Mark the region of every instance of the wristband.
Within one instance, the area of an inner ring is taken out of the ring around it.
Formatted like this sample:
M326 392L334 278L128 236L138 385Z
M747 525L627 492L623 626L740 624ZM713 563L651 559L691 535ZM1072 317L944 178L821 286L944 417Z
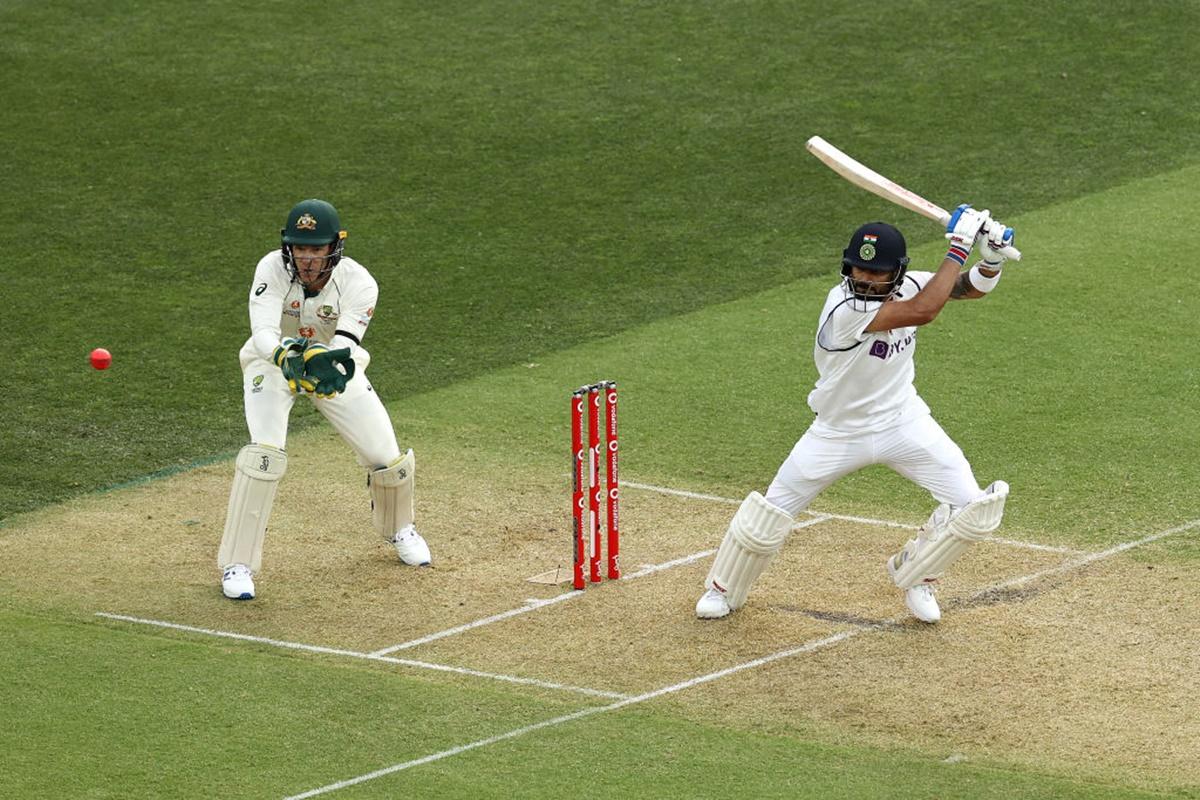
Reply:
M984 276L980 270L980 264L978 263L969 270L968 278L972 286L979 291L986 294L992 291L999 282L1002 272L998 272L995 276L991 277Z
M970 250L952 242L945 257L955 261L962 267L965 263L970 254Z

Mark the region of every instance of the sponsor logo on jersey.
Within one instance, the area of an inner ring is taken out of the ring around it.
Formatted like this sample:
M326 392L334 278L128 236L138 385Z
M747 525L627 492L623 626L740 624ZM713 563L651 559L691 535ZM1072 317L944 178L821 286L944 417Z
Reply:
M307 326L303 326L298 328L298 333L300 337L307 338L314 338L316 333L315 328Z
M874 341L871 346L869 351L869 355L884 360L909 348L915 341L916 336L915 333L911 333L899 341L890 342L879 340Z
M297 221L295 227L299 230L316 230L317 226L317 220L309 213L304 213Z
M289 306L293 309L299 309L301 305L300 301L298 300L293 300Z
M370 307L366 312L366 316L369 318L373 317L374 308Z

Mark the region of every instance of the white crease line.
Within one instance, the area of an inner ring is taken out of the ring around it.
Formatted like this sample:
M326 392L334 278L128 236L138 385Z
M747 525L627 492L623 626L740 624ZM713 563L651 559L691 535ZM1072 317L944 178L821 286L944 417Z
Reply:
M548 599L531 599L526 601L526 605L395 645L377 650L369 654L372 658L425 644L479 627L497 622L577 597L584 596L583 592L572 590ZM717 549L708 549L655 565L648 565L636 572L622 576L621 580L629 580L639 578L668 569L689 564L715 554ZM800 529L824 521L823 516L795 524L793 530Z
M991 586L973 595L971 599L976 599L988 593L1022 585L1047 576L1066 572L1153 542L1174 534L1180 533L1200 526L1200 518L1135 541L1122 543L1100 552L1088 553L1060 564L1028 575L1022 576Z
M628 481L622 481L621 486L668 495L700 500L705 500L733 505L740 505L742 501L731 498L668 488L654 485ZM824 513L805 510L803 513L808 514L816 518L815 522L821 522L830 519L836 519L880 526L917 530L919 526L893 521L854 516Z
M221 631L174 623L103 612L96 612L96 616L110 619L243 641L308 652L357 658L495 680L504 682L572 692L596 697L624 699L626 694L582 687L577 687L529 678L479 671L461 667L377 655L342 649L272 639L233 632Z
M501 734L388 767L369 773L290 796L285 800L300 800L325 794L414 767L451 757L481 747L522 736L529 733L604 712L613 711L698 685L781 659L830 646L863 632L864 628L854 628L783 651L636 696L626 698L606 706L595 706Z
M300 800L325 794L424 764L440 760L495 743L519 737L529 733L604 712L612 711L709 682L733 674L786 658L830 647L865 632L894 629L894 625L906 619L906 614L876 626L868 627L855 627L823 638L810 641L789 649L636 696L628 697L606 706L596 706L398 764L291 796L284 800ZM1065 572L1187 530L1200 526L1200 518L1182 525L1067 562L1062 565L999 583L979 591L972 599L1012 586L1021 584L1055 573Z
M834 519L877 526L899 528L909 530L919 530L920 526L889 520L885 520L856 516L817 512L806 510L802 513L813 515L816 522ZM622 481L623 486L664 494L736 505L742 502L735 499L668 488L628 481ZM1058 553L1079 555L1088 552L1065 547L1047 545L998 537L984 537L987 541L1006 546Z
M1089 551L1083 551L1067 547L1058 546L1054 546L990 536L984 536L982 540L1002 545L1041 551L1072 555L1087 555Z
M519 615L550 605L572 599L584 593L573 590L548 599L527 600L524 606L516 608L422 637L377 650L369 654L373 657L383 656L401 650L417 646Z

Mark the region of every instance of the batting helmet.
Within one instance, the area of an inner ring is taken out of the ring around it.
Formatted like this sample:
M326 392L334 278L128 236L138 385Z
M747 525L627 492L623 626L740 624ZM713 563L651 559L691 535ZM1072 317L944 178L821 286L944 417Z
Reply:
M891 225L883 222L872 222L859 227L852 236L842 258L842 274L848 290L859 300L874 301L886 300L898 289L906 272L909 259L906 255L906 243L900 231ZM855 281L851 271L855 267L872 272L888 273L889 279L877 281Z

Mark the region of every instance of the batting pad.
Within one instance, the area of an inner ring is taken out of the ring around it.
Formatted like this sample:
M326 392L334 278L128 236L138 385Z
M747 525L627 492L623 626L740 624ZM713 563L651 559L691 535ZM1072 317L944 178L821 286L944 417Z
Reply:
M370 492L374 526L389 542L396 533L406 526L411 525L414 519L414 484L415 462L413 451L409 450L390 466L368 472L368 484Z
M284 451L274 447L252 443L242 448L235 461L235 474L229 501L224 532L218 555L218 567L222 569L233 564L246 564L254 574L260 570L262 545L279 480L286 471L287 457Z
M731 609L737 609L743 604L753 583L765 569L775 555L782 547L794 523L793 518L786 512L770 503L758 492L751 492L742 503L732 520L706 580L706 586L724 594Z
M898 587L907 589L920 583L936 580L957 560L970 544L981 539L998 528L1001 522L1009 487L1005 481L996 481L987 487L985 494L954 513L947 503L939 506L919 532L918 537L907 542L905 546L888 560L888 570Z

